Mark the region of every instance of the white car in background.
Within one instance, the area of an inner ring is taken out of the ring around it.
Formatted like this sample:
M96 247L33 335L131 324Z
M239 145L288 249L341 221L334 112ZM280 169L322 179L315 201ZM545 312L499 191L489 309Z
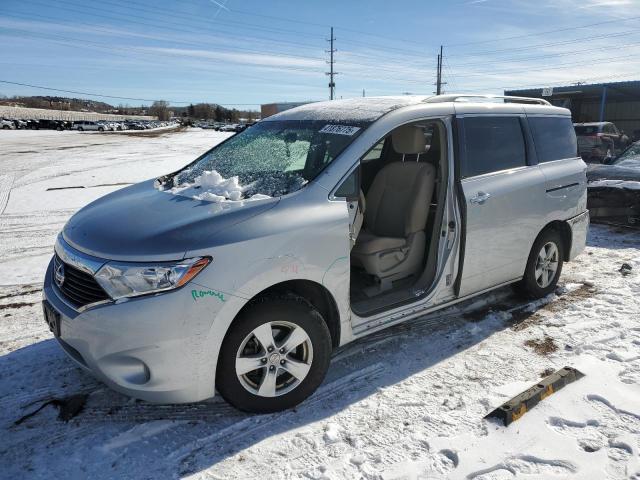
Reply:
M14 129L16 128L15 124L11 121L6 119L0 119L0 127L3 129Z
M72 130L85 131L104 131L108 129L100 122L90 121L76 121L71 128Z

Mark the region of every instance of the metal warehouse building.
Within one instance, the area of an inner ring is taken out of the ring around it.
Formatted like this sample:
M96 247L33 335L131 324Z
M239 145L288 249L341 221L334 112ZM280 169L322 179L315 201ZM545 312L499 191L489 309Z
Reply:
M540 98L544 98L554 105L571 109L574 122L588 122L609 121L614 123L619 129L623 130L631 137L640 138L640 80L623 82L583 85L505 91L505 95L511 95Z
M261 104L261 118L266 118L280 112L303 105L310 103L314 103L314 101L307 101L305 102L286 102L266 104Z

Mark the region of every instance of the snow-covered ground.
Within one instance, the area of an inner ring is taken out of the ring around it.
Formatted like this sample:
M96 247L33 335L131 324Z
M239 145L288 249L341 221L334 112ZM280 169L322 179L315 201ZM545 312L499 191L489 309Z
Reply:
M294 411L254 417L237 412L217 398L197 405L159 406L133 401L104 387L67 360L42 321L39 284L56 234L73 211L95 198L128 183L172 171L227 135L210 131L191 130L154 137L79 135L67 132L0 132L0 367L0 478L316 478L412 479L443 478L506 479L515 478L640 479L640 234L636 231L592 225L587 252L566 266L557 293L542 301L526 304L516 299L509 289L500 290L439 314L384 331L341 349L335 356L328 378L318 392ZM545 372L565 366L575 366L587 376L549 397L508 428L482 419L487 413L507 399L534 384ZM67 423L57 420L58 410L52 403L16 425L16 421L51 400L61 400L78 393L88 394L85 409Z
M174 171L188 163L212 146L231 135L211 130L192 129L179 133L136 131L129 136L118 132L108 135L97 132L11 130L0 132L0 285L33 283L40 281L50 258L56 235L71 215L81 207L94 200L123 186Z

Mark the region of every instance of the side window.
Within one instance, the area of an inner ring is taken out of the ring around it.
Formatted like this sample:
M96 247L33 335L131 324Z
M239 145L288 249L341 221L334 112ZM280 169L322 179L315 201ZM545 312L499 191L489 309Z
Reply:
M548 117L531 117L527 119L531 128L537 156L540 163L569 158L577 157L577 142L574 128L570 118Z
M336 190L334 194L335 198L358 198L360 189L359 184L359 166L350 174Z
M466 160L462 168L462 176L466 178L487 173L525 166L526 162L525 143L519 117L501 117L479 116L464 118L464 130L466 150Z
M364 162L380 159L384 145L386 139L382 138L364 157L363 156L361 161Z

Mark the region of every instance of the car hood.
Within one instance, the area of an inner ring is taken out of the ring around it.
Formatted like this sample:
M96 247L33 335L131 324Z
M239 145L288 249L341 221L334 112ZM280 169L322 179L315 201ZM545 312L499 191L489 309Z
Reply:
M588 182L593 182L601 180L617 180L640 181L640 162L637 168L614 165L590 165L587 172L587 178Z
M154 180L149 180L106 195L83 208L70 219L63 229L63 239L73 247L85 253L105 259L127 261L157 261L182 259L187 251L207 248L214 244L216 234L274 207L279 202L278 197L261 200L212 203L160 191L154 187Z

